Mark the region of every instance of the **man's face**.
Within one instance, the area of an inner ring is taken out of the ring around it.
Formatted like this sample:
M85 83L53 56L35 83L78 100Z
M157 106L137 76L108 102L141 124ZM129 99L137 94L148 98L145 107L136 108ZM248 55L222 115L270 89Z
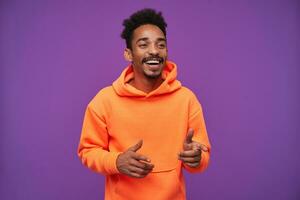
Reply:
M130 61L132 61L135 72L144 77L150 79L155 79L161 76L161 73L166 63L167 57L167 48L166 39L162 31L157 26L146 24L148 25L143 25L135 29L133 33L133 37L131 43L133 49L126 49L130 55Z

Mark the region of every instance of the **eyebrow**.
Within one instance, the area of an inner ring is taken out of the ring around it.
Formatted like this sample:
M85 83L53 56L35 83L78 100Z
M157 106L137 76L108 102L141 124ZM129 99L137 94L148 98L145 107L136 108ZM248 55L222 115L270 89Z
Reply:
M142 37L144 38L140 38L135 42L138 43L140 41L146 41L150 39L146 37ZM164 38L159 38L157 39L160 43L160 41L166 41L166 39Z

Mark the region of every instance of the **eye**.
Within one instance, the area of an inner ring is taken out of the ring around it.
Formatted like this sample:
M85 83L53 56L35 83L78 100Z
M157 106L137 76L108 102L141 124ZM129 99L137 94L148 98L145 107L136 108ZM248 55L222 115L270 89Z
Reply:
M167 46L163 43L159 43L158 46L160 49L163 49Z
M146 48L147 46L148 45L144 43L142 44L137 45L141 48Z

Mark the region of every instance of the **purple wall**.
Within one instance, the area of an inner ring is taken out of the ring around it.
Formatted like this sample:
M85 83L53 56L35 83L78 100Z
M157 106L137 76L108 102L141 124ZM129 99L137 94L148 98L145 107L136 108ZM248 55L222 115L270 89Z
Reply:
M104 194L104 177L90 171L82 165L76 154L85 107L99 89L112 83L126 65L123 56L124 43L119 36L122 29L121 21L139 8L150 7L163 11L168 24L169 58L178 64L180 80L197 94L203 106L209 135L213 147L210 166L204 174L187 174L187 199L247 199L300 200L300 159L298 145L300 130L299 120L300 108L299 80L300 70L300 1L219 1L215 0L193 1L141 1L134 0L106 2L100 1L32 1L1 0L0 7L0 85L1 92L0 107L1 154L0 169L0 200L36 200L91 199L102 199Z

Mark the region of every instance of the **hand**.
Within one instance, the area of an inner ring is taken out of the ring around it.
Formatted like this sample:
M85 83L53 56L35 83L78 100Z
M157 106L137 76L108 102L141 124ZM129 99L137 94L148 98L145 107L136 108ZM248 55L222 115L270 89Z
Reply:
M116 162L117 167L120 173L130 176L130 177L141 178L145 177L147 174L151 172L154 166L151 162L150 159L145 156L136 153L142 146L143 142L141 139L138 143L133 146L129 148L124 152L119 155Z
M193 129L189 129L189 130L183 145L183 151L180 152L178 158L178 159L182 161L188 166L194 168L200 166L201 156L202 151L208 152L207 151L209 150L205 146L199 143L192 140L193 134L194 136L194 131Z

